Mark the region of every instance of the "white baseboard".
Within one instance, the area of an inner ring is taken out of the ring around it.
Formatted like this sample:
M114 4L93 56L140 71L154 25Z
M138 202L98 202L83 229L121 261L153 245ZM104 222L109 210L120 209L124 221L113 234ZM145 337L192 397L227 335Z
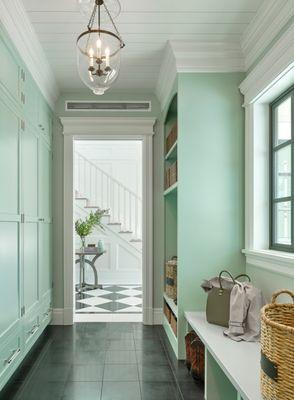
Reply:
M64 325L64 309L62 308L54 308L52 312L52 318L51 325Z
M162 325L163 321L163 312L162 308L156 308L154 309L153 310L153 325Z
M54 308L52 314L52 318L51 325L72 325L73 323L73 310L69 308ZM148 312L147 317L148 321L144 322L150 325L161 325L163 320L162 317L162 308L157 308L153 309L148 309Z

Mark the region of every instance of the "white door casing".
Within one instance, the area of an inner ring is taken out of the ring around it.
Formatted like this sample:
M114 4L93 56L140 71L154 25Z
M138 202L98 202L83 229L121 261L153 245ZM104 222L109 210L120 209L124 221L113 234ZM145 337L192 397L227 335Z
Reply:
M142 140L143 178L143 245L142 262L143 306L143 323L149 325L153 325L153 162L152 139L154 132L155 118L123 117L114 118L104 117L64 117L60 119L63 126L64 142L64 298L63 325L72 325L74 320L74 245L74 228L73 224L74 208L74 140Z

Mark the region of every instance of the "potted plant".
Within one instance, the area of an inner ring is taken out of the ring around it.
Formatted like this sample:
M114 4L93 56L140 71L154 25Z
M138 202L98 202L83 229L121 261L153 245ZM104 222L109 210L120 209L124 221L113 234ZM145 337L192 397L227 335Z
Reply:
M103 229L104 229L101 221L103 216L107 214L109 210L105 210L98 208L95 212L91 212L88 217L83 220L82 219L78 219L75 223L75 230L77 234L80 238L82 243L82 248L85 248L85 243L86 237L90 235L93 232L94 228L99 227Z

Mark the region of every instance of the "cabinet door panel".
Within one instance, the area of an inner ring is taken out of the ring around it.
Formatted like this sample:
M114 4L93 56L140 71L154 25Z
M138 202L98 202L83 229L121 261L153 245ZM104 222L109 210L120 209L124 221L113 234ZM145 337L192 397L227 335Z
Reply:
M18 154L19 120L13 112L0 101L0 179L1 185L0 208L0 213L14 214L18 214L18 167L19 163L18 158Z
M26 128L22 135L22 208L25 216L36 217L38 216L38 140L30 128Z
M19 256L18 252L19 244L19 239L18 235L19 227L17 222L0 222L0 277L1 275L0 284L0 337L14 322L18 320L19 316Z
M40 299L50 290L52 285L51 280L51 224L47 223L40 223L39 226L39 275Z
M38 223L32 223L25 223L23 227L23 236L24 234L23 243L23 283L24 301L24 305L27 312L38 300Z
M8 48L2 39L0 37L0 56L1 60L0 65L0 81L15 99L18 99L19 75L19 67L13 56Z
M51 219L51 175L52 177L51 171L52 157L50 149L47 146L41 139L39 142L39 216L46 219Z

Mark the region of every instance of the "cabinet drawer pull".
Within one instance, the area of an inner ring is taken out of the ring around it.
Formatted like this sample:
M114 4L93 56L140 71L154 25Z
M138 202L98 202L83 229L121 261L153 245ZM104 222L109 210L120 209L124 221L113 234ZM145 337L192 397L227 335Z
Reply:
M20 352L21 351L19 347L18 349L14 350L13 351L11 357L5 360L4 361L4 365L9 365L16 359Z
M38 221L43 222L46 220L43 218L39 218Z
M31 330L27 332L29 335L33 335L38 329L39 328L39 324L37 324L33 326Z

